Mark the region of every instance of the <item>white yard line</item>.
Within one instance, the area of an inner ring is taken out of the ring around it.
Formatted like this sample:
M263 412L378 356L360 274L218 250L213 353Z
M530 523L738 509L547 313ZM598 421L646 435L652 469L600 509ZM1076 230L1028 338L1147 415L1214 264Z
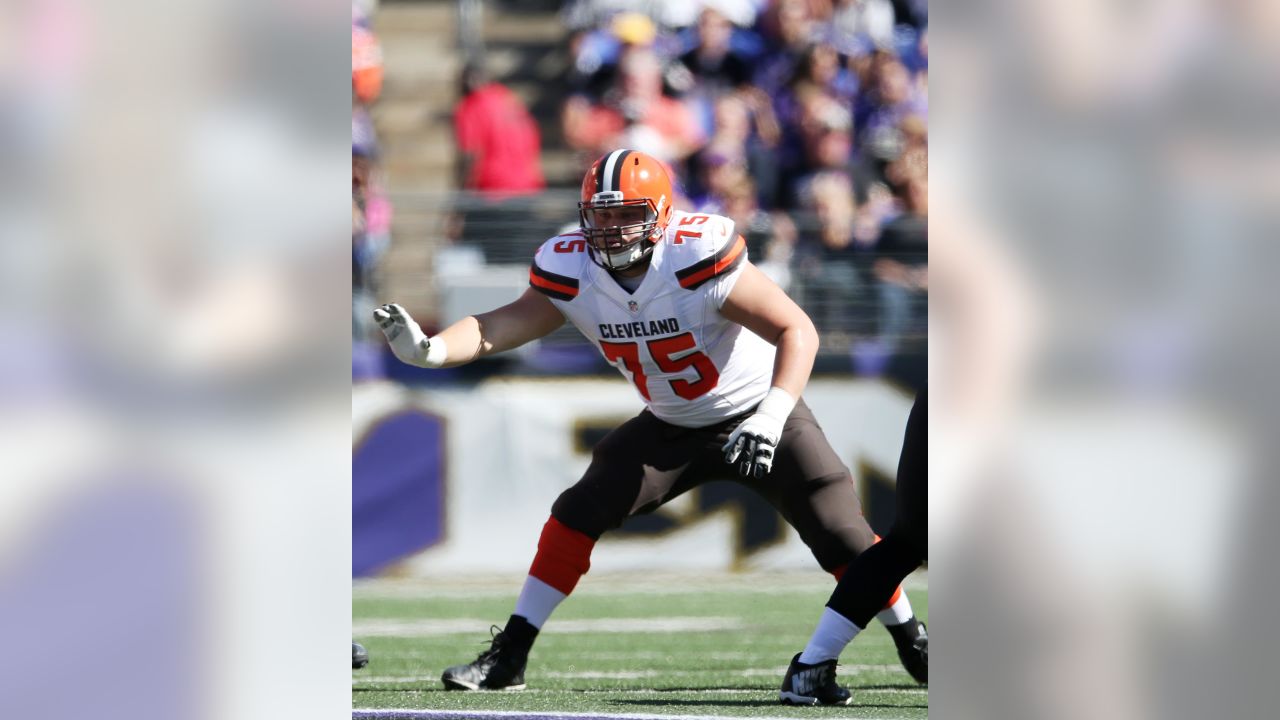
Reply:
M823 573L816 571L800 573L769 573L673 574L604 573L586 576L575 591L575 596L593 597L686 595L690 592L728 592L764 595L786 595L830 592L835 581ZM453 576L428 580L418 579L367 579L356 581L353 587L353 597L360 599L468 599L516 597L524 576ZM903 583L907 590L928 590L928 571L916 571Z
M712 674L719 674L729 676L752 677L784 676L787 669L786 664L774 667L737 669L711 668L703 670L691 670L657 669L602 671L598 670L580 671L537 671L537 677L577 679L632 679L644 677L670 676L675 677L697 677ZM894 664L839 664L838 673L847 675L874 672L889 672L906 674L906 670L900 665ZM361 674L353 677L353 681L376 682L395 682L421 679L422 676L368 676Z
M674 690L667 688L588 688L567 690L563 689L528 688L518 693L522 695L553 694L570 692L576 695L644 695L649 696L659 693L664 695L709 694L766 695L774 691L770 689L740 688L707 688ZM860 694L880 694L927 695L928 688L924 686L908 688L852 688L853 692ZM370 678L363 682L390 684L438 683L438 676L417 678L396 678L392 679ZM372 687L363 690L377 692Z
M556 634L578 634L604 632L613 633L675 633L743 630L746 626L741 619L729 617L677 617L660 618L609 618L570 620L558 620L555 625ZM482 633L493 624L488 620L477 618L452 618L446 619L405 620L387 619L364 619L353 621L352 632L355 637L422 637Z
M725 720L721 717L702 715L621 714L578 712L560 712L556 713L540 712L481 710L458 711L448 710L392 710L356 709L351 712L353 719L394 719L431 718L437 720L459 720L473 718L525 718L531 720L559 720L563 718L606 718L622 720Z
M531 720L599 719L604 720L727 720L728 716L584 712L539 712L483 710L404 710L356 709L352 711L352 720L480 720L502 718L520 718ZM750 716L750 720L793 720L784 716Z

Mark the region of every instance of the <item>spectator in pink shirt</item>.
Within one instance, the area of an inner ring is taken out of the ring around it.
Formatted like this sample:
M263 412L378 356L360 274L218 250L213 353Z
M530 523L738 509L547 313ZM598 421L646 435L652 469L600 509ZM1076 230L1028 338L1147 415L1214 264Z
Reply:
M482 67L470 62L464 69L462 77L462 98L455 111L454 120L459 156L458 176L460 187L497 195L513 195L533 193L542 189L545 185L541 168L539 131L536 123L521 100L511 91L500 83L489 81Z

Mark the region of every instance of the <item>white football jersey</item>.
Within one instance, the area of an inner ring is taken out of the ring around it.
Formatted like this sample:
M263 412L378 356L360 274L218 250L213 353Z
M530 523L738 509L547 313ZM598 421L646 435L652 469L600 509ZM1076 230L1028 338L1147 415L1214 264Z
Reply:
M589 257L586 241L579 232L550 238L538 249L530 270L530 286L548 296L555 305L635 387L651 411L662 420L683 427L706 427L758 405L770 388L775 348L754 333L722 316L719 311L745 266L747 253L744 239L734 232L733 220L716 215L675 212L661 241L655 245L648 270L636 291L630 293Z

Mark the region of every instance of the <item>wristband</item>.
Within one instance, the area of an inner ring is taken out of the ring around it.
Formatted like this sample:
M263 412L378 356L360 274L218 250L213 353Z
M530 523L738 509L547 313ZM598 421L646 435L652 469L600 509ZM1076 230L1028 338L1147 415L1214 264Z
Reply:
M776 420L780 423L785 423L798 401L784 390L777 387L771 387L763 400L757 406L756 413L765 415Z
M422 360L424 366L430 368L441 368L445 363L448 355L447 346L443 338L437 336L426 339L427 344L426 351L423 355Z

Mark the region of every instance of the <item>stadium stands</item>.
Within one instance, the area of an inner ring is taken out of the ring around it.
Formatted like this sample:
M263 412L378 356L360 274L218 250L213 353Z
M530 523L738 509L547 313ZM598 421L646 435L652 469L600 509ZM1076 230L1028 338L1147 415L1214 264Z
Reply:
M622 145L659 152L668 159L685 192L682 206L730 215L748 239L752 258L808 310L824 337L819 371L896 375L914 385L923 372L927 303L927 203L911 200L927 194L927 25L911 3L774 0L764 3L713 2L697 13L662 3L597 2L531 3L384 2L371 11L369 26L381 42L384 63L381 98L370 108L379 137L381 176L394 207L389 246L370 270L369 287L378 298L395 298L432 326L446 323L468 302L513 297L521 291L520 272L541 240L576 222L574 186L601 146ZM541 138L541 166L549 190L529 196L497 198L460 189L453 123L468 51L530 110ZM567 330L542 342L549 353L591 351L586 342ZM546 369L538 348L519 356L524 370ZM566 362L576 373L593 363Z

